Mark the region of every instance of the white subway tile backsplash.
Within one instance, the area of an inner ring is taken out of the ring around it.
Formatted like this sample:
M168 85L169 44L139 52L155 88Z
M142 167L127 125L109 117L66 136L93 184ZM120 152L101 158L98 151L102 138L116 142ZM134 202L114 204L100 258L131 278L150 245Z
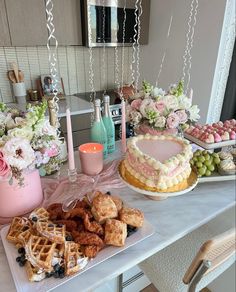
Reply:
M11 102L14 100L12 96L12 88L7 76L7 71L11 69L11 62L16 62L24 74L26 87L27 89L36 88L36 79L43 75L50 74L48 50L46 46L39 46L37 47L0 47L0 85L1 95L4 102ZM83 92L91 91L89 72L89 50L87 47L73 46L59 46L57 53L58 74L63 80L65 92L68 95ZM105 63L103 67L103 48L96 48L92 49L93 55L94 87L96 91L101 90L115 88L115 52L114 48L105 48ZM125 48L124 77L124 83L130 82L130 67L132 48ZM122 48L118 48L119 78L119 82L121 82L121 64Z

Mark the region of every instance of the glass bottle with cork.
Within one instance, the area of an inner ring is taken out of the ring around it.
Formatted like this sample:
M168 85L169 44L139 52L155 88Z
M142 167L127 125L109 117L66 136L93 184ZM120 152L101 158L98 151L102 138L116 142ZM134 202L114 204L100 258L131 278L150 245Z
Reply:
M110 109L110 96L106 95L104 95L103 100L104 104L104 108L103 117L102 119L107 133L107 150L108 154L113 153L115 150L115 128L114 123L111 116Z
M105 159L107 156L107 134L103 121L101 117L101 103L100 99L95 99L95 104L94 102L95 107L95 111L94 120L93 124L91 128L91 138L92 142L96 142L102 144L104 147L103 154Z

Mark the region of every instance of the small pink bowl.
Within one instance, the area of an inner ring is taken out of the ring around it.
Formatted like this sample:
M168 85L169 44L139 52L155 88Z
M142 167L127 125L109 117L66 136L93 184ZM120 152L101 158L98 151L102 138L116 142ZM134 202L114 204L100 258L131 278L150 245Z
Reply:
M87 143L83 144L78 147L79 154L81 165L81 169L84 174L91 175L96 175L100 173L102 171L103 167L103 145L98 143L94 143L90 142L92 143Z

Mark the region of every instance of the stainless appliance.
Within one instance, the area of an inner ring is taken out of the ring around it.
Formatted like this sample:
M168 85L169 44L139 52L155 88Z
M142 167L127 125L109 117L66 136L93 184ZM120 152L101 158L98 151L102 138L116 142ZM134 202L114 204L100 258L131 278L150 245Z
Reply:
M126 46L131 46L134 40L135 30L134 32L135 20L135 0L81 0L82 24L83 44L89 47L100 47L104 45L112 47L117 46L121 46L123 42L123 30L124 10L124 6L126 2L125 38L124 42ZM141 25L140 40L140 44L148 44L148 39L150 8L150 0L142 1L142 13L140 17ZM90 40L88 33L89 21L88 12L90 12L91 38Z

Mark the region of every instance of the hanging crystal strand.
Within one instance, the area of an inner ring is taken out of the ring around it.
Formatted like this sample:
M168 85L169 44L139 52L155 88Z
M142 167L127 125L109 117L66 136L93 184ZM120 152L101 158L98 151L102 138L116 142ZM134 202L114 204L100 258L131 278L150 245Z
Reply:
M126 17L126 0L124 2L124 4L123 11L124 15L122 31L122 52L121 69L121 86L122 88L120 93L121 95L121 99L123 99L123 89L124 83L123 85L124 81L124 63L125 47L125 33Z
M186 95L188 91L191 78L191 71L192 61L191 63L192 58L191 51L193 46L194 36L195 28L197 20L198 6L199 5L198 0L196 0L196 4L194 10L193 20L192 29L191 28L192 32L190 38L190 42L188 50L189 59L188 60L189 65L188 66L187 72L187 76L186 91Z
M90 97L90 103L92 108L94 109L94 101L96 97L96 93L94 87L94 77L93 62L94 64L93 51L91 46L92 40L91 22L91 15L90 6L88 6L88 34L89 42L90 46L88 50L89 50L89 76L90 92L91 90ZM94 110L91 114L91 125L92 125L94 118Z
M163 65L165 61L166 53L167 43L166 46L166 47L163 54L159 70L157 77L155 86L158 87L159 81L160 76L162 71ZM166 44L167 42L169 38L172 24L173 16L174 15L171 15L169 24L168 31L166 36Z
M59 128L58 113L59 109L58 102L59 101L58 94L58 83L57 62L57 54L58 42L54 34L55 32L55 27L53 21L53 4L52 0L46 0L46 7L47 23L47 27L49 34L47 41L47 45L49 60L50 74L52 79L53 99L52 97L53 103L54 105L52 110L54 115L55 116L57 121L56 124L57 128ZM58 136L60 134L58 129Z
M115 83L119 93L120 90L120 86L119 75L119 65L118 52L118 48L116 45L114 49L115 51ZM118 37L116 34L116 41L118 44ZM118 5L118 1L116 0L116 5Z
M134 34L133 38L132 51L132 55L131 70L131 74L132 84L133 84L135 88L135 92L137 92L137 85L135 83L135 72L136 54L137 37L138 33L137 29L138 25L138 4L139 0L136 0L135 5L135 12L134 10L135 17Z
M139 85L140 71L139 64L140 66L140 46L139 39L140 41L141 24L140 18L141 16L143 11L142 8L142 0L140 0L139 5L138 15L137 19L138 25L137 39L136 44L137 44L136 55L136 86L137 89Z
M183 57L183 75L182 79L184 83L185 85L186 83L185 90L185 94L187 94L191 77L191 65L192 67L191 58L192 60L191 52L193 45L194 36L196 21L197 21L198 3L199 5L198 0L192 0L191 3L190 7L190 11L188 21L188 30L186 34L186 45Z
M60 126L58 118L59 107L58 102L59 101L58 94L58 83L57 60L57 54L58 42L54 34L55 32L55 27L53 21L53 4L52 0L47 0L45 10L46 8L47 23L47 27L49 34L47 41L48 56L49 60L50 74L52 79L52 83L53 95L52 99L48 101L49 103L49 107L50 107L49 111L51 115L51 121L50 121L53 126L57 128L57 136L60 137ZM61 171L61 166L59 163L57 166L57 171L56 178L59 184L60 181Z
M105 47L105 0L103 0L102 21L102 33L103 43L102 60L102 79L104 83L104 93L103 93L105 96L106 92L106 66L107 62L105 60L105 56L106 52Z

